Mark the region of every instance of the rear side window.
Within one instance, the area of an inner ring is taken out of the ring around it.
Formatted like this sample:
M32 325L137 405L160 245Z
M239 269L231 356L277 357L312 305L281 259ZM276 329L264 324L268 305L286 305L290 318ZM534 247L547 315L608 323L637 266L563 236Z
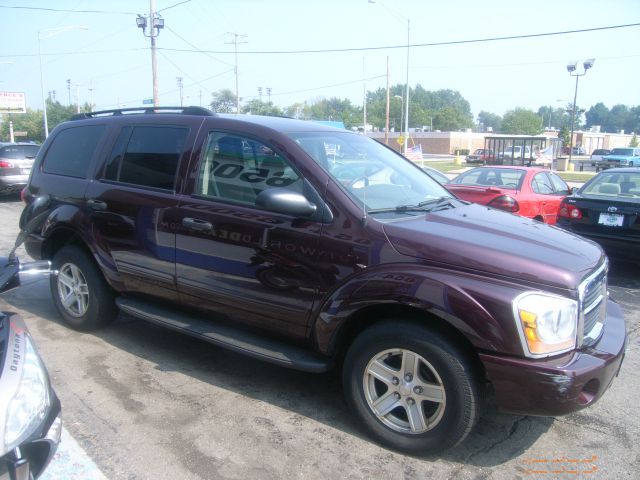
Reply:
M115 181L147 187L171 190L175 188L176 172L188 133L188 128L161 126L139 126L137 127L125 127L116 142L105 171L105 179Z
M79 178L86 178L91 160L102 137L106 129L106 125L91 125L68 128L59 132L54 139L52 144L49 148L43 161L43 171L46 173Z

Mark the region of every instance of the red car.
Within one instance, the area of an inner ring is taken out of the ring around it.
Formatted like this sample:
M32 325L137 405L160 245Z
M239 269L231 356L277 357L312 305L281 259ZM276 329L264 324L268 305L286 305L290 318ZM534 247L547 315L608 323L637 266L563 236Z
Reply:
M490 206L550 224L556 224L560 203L570 192L568 185L556 174L546 169L534 167L500 166L477 167L463 173L444 186L450 191L460 198L471 202Z

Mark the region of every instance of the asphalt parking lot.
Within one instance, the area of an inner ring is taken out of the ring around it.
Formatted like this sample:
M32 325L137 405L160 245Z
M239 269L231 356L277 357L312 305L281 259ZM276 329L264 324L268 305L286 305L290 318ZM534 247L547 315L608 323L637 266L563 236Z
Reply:
M348 478L463 479L566 478L635 479L640 471L640 418L636 403L640 395L640 278L635 267L612 264L609 289L624 311L630 340L620 374L602 400L590 408L564 417L546 418L503 415L490 406L470 437L457 448L438 457L410 457L381 448L361 433L342 400L339 381L333 374L315 375L288 370L222 350L195 339L123 316L103 331L86 334L70 330L62 324L51 301L47 281L43 279L3 295L0 308L20 313L25 319L48 368L62 405L66 429L107 479L268 479L291 478L318 479ZM0 252L6 255L13 244L22 205L16 197L0 198L0 212L4 227L0 234ZM102 478L97 471L77 478ZM55 462L73 462L74 458L58 457Z

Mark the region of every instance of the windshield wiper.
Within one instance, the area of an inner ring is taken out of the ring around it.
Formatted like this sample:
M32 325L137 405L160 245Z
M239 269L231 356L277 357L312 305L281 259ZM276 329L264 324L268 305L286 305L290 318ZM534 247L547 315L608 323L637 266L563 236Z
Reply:
M423 201L415 205L399 205L394 207L375 209L370 210L366 213L370 214L394 212L396 213L415 212L428 212L448 204L452 206L451 201L455 198L447 196L443 196Z

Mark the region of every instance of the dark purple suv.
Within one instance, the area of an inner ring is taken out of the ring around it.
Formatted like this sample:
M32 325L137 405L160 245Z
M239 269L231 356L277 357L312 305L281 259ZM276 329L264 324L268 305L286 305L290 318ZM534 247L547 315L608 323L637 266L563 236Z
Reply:
M51 259L58 274L51 279L52 297L62 317L73 328L88 330L107 325L119 311L282 366L313 372L341 368L345 397L356 416L375 439L392 448L413 453L440 450L456 445L467 436L481 413L482 401L491 389L503 411L540 415L560 415L586 407L602 396L619 370L627 341L621 309L607 297L607 259L597 244L540 223L459 200L414 164L368 137L310 122L271 117L218 115L197 107L181 109L121 110L83 115L56 128L41 149L23 197L28 204L38 197L38 208L25 209L21 223L40 222L25 244L35 259Z

